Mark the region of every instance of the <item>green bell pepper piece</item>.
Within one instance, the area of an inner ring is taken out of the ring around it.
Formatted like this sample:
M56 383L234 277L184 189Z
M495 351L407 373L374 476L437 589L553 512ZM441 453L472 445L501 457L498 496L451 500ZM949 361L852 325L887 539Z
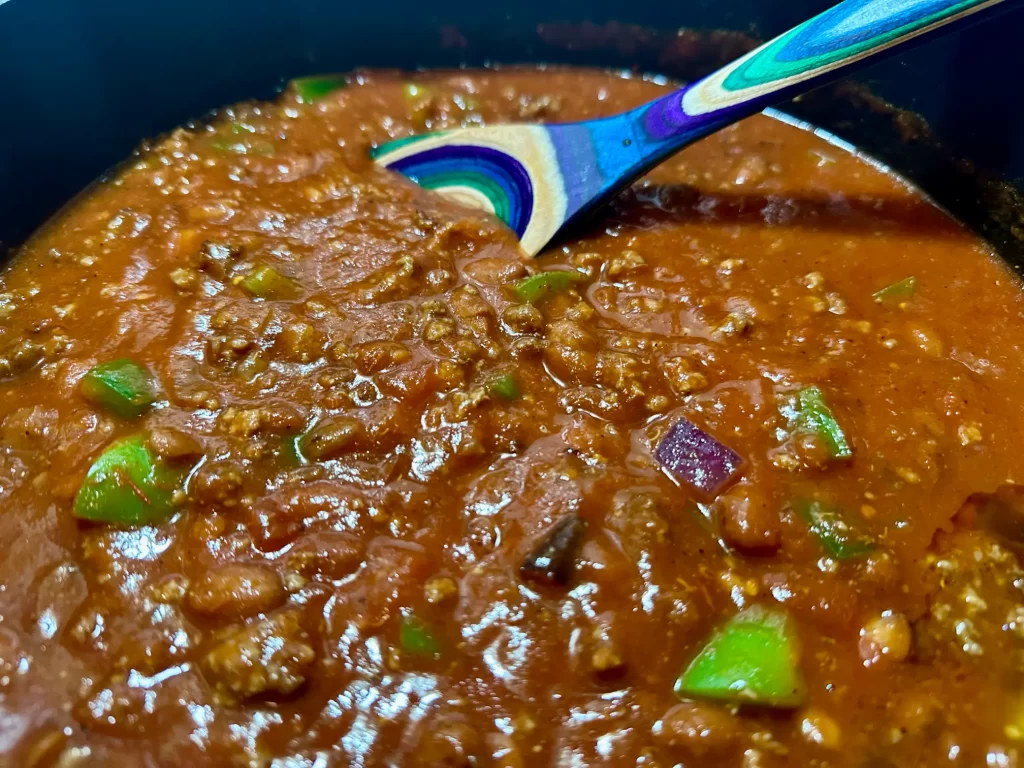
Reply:
M210 142L210 147L217 151L242 155L256 155L268 157L274 155L276 151L274 145L268 141L258 140L240 140L234 141L217 139Z
M300 447L300 442L303 435L299 435L291 434L284 437L277 452L278 461L288 468L295 468L309 463L302 454Z
M95 366L87 372L80 382L80 391L86 399L116 415L126 418L136 417L142 413L157 399L158 391L155 379L146 368L129 359L122 358Z
M560 270L539 273L518 281L514 284L513 289L517 297L523 302L536 303L545 299L553 293L563 291L573 287L584 279L578 272Z
M240 284L244 290L253 296L265 299L286 299L298 297L300 290L299 286L295 281L268 265L263 264L258 266L241 280Z
M916 277L910 276L883 288L873 294L873 299L879 303L898 300L909 299L914 295L916 288Z
M681 698L698 697L783 708L797 707L805 698L805 687L798 666L797 648L786 615L780 611L751 606L733 617L710 640L676 681L675 692Z
M519 398L520 392L518 381L515 375L511 373L506 373L497 377L490 382L488 388L491 393L508 401L513 401Z
M342 75L320 75L293 79L290 84L301 100L306 103L313 103L323 98L333 92L346 87L347 83L346 78Z
M801 390L798 394L798 410L796 416L797 426L817 434L824 440L832 457L844 459L852 457L853 453L845 434L834 417L825 400L822 392L816 385Z
M173 512L172 498L174 490L180 487L185 473L168 467L158 462L147 447L143 436L137 435L114 442L92 464L75 498L73 512L76 518L124 526L136 526L164 522Z
M832 557L840 560L852 558L875 550L875 545L869 538L854 531L839 510L815 500L797 503L797 511L801 518L807 523L810 530L821 542Z
M428 626L421 620L413 616L403 616L400 625L399 644L403 650L415 656L436 657L440 656L439 644Z

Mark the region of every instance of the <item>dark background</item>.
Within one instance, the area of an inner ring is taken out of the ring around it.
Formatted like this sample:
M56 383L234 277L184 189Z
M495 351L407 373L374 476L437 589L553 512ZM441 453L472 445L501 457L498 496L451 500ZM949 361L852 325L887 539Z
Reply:
M737 30L766 39L833 4L816 0L680 0L668 3L651 0L523 0L502 4L449 0L439 2L292 0L143 0L13 0L0 7L0 243L16 244L79 189L130 152L140 139L166 130L219 105L251 97L268 97L290 76L365 67L405 68L547 61L654 70L669 69L662 50L678 28ZM865 70L859 79L892 103L922 113L943 150L897 147L893 125L852 118L849 110L820 97L809 107L792 107L908 173L949 208L1002 244L1024 218L1006 212L998 226L984 220L995 195L1009 208L1016 207L1012 188L985 186L991 177L1017 184L1024 178L1024 104L1019 77L1024 68L1024 1L1010 0L1012 12ZM570 45L538 32L539 24L582 23L637 25L666 33L647 37L618 28L616 46ZM971 166L952 164L958 157L971 160Z

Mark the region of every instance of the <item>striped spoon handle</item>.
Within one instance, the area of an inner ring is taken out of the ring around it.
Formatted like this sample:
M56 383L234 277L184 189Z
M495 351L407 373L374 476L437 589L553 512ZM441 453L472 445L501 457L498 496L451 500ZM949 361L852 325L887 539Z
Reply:
M845 74L864 59L890 50L957 20L1001 4L1005 0L845 0L765 44L723 68L681 90L611 120L625 119L633 123L634 157L640 165L649 166L652 157L664 158L704 135L792 95L803 92Z
M508 124L459 129L394 140L376 149L375 161L466 205L492 212L515 230L525 254L536 255L555 237L577 225L637 178L685 146L785 98L814 88L862 63L873 60L955 22L977 21L985 10L996 11L1020 5L1024 0L846 0L697 82L623 114L574 123Z

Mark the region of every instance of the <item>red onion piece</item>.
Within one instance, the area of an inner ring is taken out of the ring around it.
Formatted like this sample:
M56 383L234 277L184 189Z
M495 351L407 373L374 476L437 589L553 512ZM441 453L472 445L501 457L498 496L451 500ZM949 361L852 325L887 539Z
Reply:
M672 475L706 494L713 495L735 476L744 461L738 454L686 419L680 418L672 426L656 448L655 457Z

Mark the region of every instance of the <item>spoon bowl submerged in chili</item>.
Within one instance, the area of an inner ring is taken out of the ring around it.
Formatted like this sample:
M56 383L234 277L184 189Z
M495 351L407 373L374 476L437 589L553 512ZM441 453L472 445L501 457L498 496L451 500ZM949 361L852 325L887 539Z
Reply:
M4 758L16 765L853 765L1015 764L1024 727L1018 681L1024 637L1024 577L1014 542L960 509L964 499L1022 481L1024 418L1013 405L1024 380L1021 285L988 248L901 180L811 133L760 115L684 151L627 191L595 228L530 262L498 221L458 207L371 165L371 145L425 131L506 120L577 120L623 111L660 95L663 85L582 70L512 70L303 80L274 103L237 105L152 143L23 246L0 275L0 536L0 681Z

